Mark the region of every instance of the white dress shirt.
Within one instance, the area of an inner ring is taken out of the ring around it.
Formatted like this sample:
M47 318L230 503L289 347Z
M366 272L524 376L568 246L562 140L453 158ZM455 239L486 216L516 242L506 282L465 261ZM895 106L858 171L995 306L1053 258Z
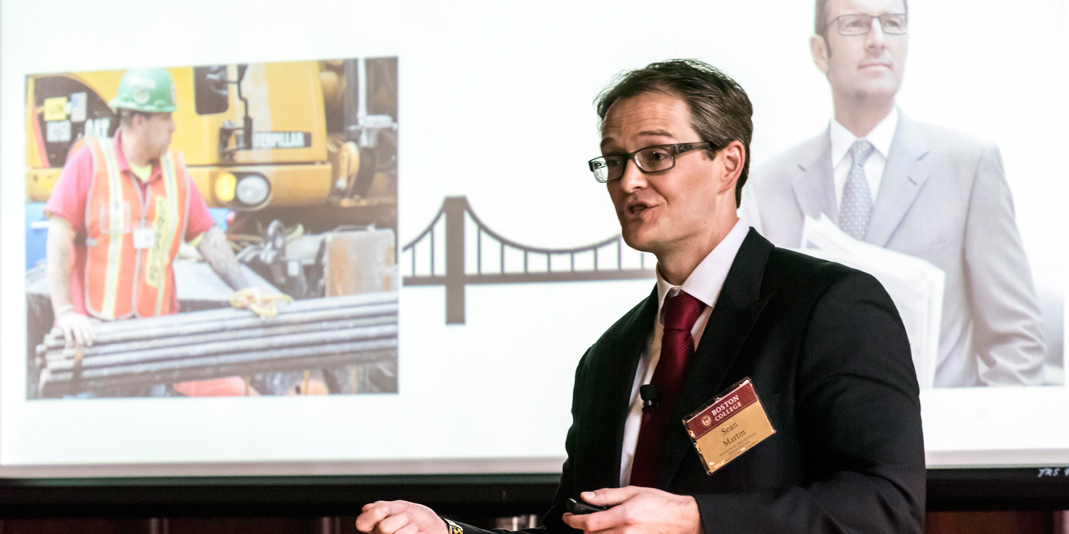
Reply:
M898 109L896 105L893 110L864 137L859 138L833 118L829 129L831 148L831 153L837 207L841 208L842 197L850 169L853 164L849 149L857 139L866 139L876 148L866 161L864 167L865 175L868 182L873 202L875 202L898 120Z
M639 392L639 386L650 383L659 358L663 333L663 304L667 296L673 296L681 290L696 298L706 306L696 321L691 332L696 349L713 308L722 289L731 266L748 232L749 226L740 219L725 237L694 270L681 286L675 286L664 280L657 268L658 311L646 349L641 356L631 394L630 411L625 422L622 447L620 486L626 486L629 482L642 419L642 402Z

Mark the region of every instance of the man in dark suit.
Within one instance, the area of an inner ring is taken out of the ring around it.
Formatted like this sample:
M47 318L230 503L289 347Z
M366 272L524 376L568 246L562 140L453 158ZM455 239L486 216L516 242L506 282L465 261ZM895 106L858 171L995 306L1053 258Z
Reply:
M925 473L918 390L906 335L893 304L877 281L863 273L780 249L740 223L736 210L747 172L752 110L746 94L735 82L712 67L695 61L668 61L624 74L599 100L603 157L590 161L595 177L608 185L627 244L658 257L658 282L652 294L612 326L585 354L576 372L566 461L553 508L543 517L546 530L614 533L705 534L733 532L920 532L923 524ZM683 417L703 407L734 383L749 377L776 432L709 476L681 424ZM480 529L443 520L422 505L398 501L367 504L356 524L361 531L377 534L481 534ZM610 509L585 515L565 513L568 497ZM659 406L645 410L640 385L656 385Z

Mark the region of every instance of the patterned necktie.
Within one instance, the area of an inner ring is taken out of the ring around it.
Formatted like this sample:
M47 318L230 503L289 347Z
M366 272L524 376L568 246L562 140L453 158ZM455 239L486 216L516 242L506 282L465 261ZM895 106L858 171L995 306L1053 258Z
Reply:
M842 197L839 219L840 228L846 233L859 240L863 240L867 230L873 205L873 200L868 181L865 175L864 168L865 163L874 150L874 146L866 140L860 139L853 143L849 151L852 157L852 164L845 185Z
M684 432L682 425L678 420L675 429L669 423L677 405L686 374L686 370L694 351L693 340L691 333L694 324L705 308L704 303L681 290L676 296L666 298L663 308L663 332L660 357L650 383L657 389L658 405L655 410L644 410L637 443L630 480L630 485L652 487L658 486L663 465L664 445L669 432Z

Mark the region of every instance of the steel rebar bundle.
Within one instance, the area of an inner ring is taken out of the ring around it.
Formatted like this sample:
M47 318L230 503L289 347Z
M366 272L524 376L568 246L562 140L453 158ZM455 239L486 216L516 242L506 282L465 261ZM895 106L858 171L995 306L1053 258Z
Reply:
M396 291L303 300L280 306L277 316L261 318L249 310L223 309L151 318L109 322L96 325L94 345L80 348L67 347L61 331L54 329L37 348L37 364L41 371L40 388L42 396L53 397L90 391L104 391L232 376L247 376L258 373L316 369L330 366L377 362L396 357L398 333L398 304Z

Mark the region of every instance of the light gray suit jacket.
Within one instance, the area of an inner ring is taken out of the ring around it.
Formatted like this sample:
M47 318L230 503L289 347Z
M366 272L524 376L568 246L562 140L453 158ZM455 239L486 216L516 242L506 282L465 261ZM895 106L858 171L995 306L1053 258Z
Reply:
M1044 348L1040 314L1029 267L1015 221L1011 194L1005 179L999 149L994 145L945 128L917 123L901 112L864 241L921 258L944 270L946 277L935 387L1043 383ZM828 131L785 152L767 164L755 168L744 189L742 212L760 232L779 247L799 247L804 216L819 217L822 212L838 224L838 211L834 186ZM988 368L982 372L977 358Z

